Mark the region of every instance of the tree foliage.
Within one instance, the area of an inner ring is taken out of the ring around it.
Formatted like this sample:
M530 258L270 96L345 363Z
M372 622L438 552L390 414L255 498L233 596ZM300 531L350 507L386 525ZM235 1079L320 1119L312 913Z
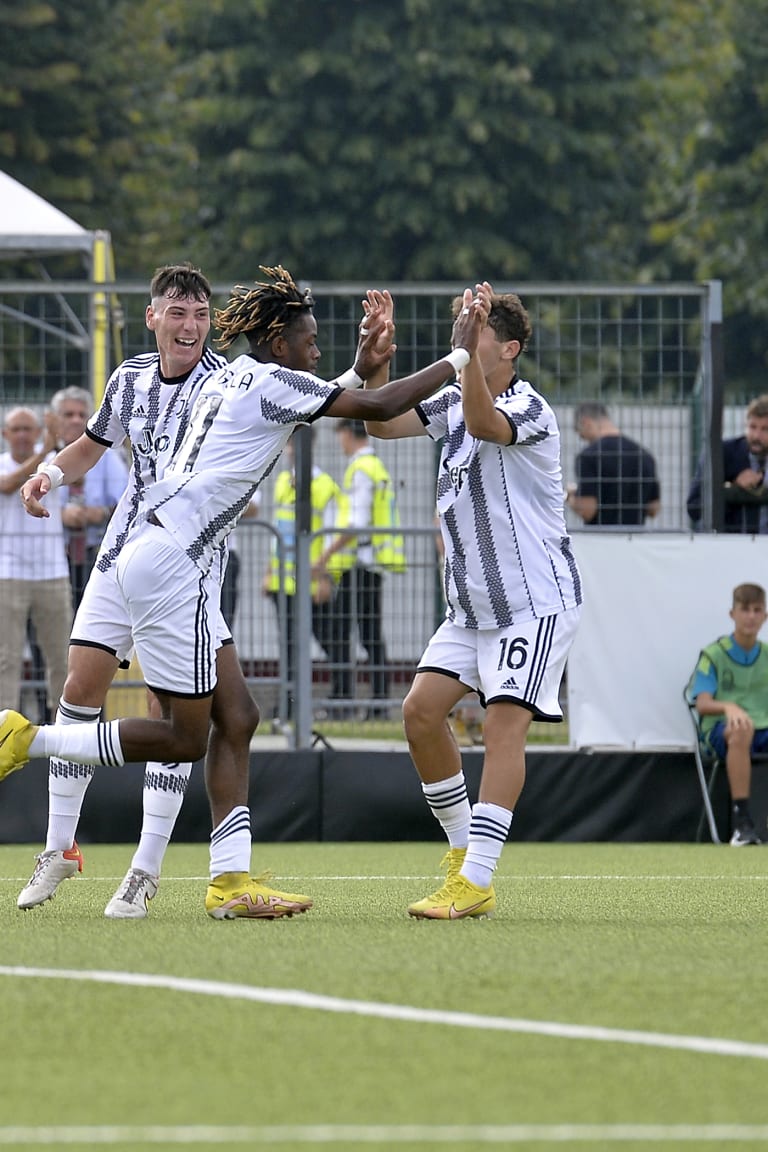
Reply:
M722 278L738 377L755 380L764 369L763 330L768 307L767 208L768 0L614 0L608 5L565 4L557 0L396 0L381 6L362 0L77 0L28 0L23 4L0 0L0 165L87 227L111 230L120 274L145 278L158 262L188 256L221 280L249 279L260 264L282 262L303 279L370 281L495 279L513 282Z

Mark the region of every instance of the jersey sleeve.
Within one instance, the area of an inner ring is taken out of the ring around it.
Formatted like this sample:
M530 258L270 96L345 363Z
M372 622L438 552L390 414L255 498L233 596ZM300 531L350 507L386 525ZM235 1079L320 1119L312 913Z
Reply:
M89 419L86 426L86 433L98 443L111 447L116 447L123 443L126 437L125 431L120 418L120 412L118 398L120 391L121 378L119 369L112 374L107 384L101 404L97 410Z
M271 424L311 423L324 414L342 389L335 383L329 383L309 373L276 366L270 370L264 381L260 397L262 416Z
M452 407L461 402L460 385L455 381L443 387L431 397L417 405L415 410L425 427L426 433L434 440L439 440L448 432L449 414Z

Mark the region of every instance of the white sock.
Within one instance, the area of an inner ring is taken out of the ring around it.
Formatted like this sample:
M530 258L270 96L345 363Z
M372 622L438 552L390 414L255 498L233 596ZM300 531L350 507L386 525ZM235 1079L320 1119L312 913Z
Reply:
M251 844L251 831L250 812L247 806L238 806L232 810L211 834L210 855L210 876L212 880L223 873L238 872L250 872Z
M140 839L130 867L146 872L152 876L159 877L164 856L183 802L192 769L192 763L168 763L146 762L143 791L143 821Z
M477 802L473 807L466 856L460 873L478 887L485 888L489 887L508 834L513 814L510 810L493 804Z
M79 764L94 765L120 766L125 762L119 735L119 719L110 722L66 724L58 723L40 726L32 740L29 748L30 758L55 756L74 761Z
M46 836L45 851L68 851L74 843L84 797L93 775L93 767L72 761L51 757L49 764L48 787L48 824ZM92 723L98 719L101 709L90 707L72 705L61 698L54 722L61 725Z
M461 770L457 775L435 783L422 783L422 791L433 814L441 825L447 836L451 848L461 848L467 846L472 811L468 799L464 774Z

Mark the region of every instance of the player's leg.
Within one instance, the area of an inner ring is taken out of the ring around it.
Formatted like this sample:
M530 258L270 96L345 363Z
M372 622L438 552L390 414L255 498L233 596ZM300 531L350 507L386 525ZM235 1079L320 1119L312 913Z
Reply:
M249 918L276 918L307 910L313 902L305 896L277 891L266 884L267 876L251 877L251 829L248 793L250 766L250 741L259 721L258 709L245 681L234 644L230 642L222 644L217 653L217 689L213 699L211 728L205 765L206 783L211 809L212 825L210 856L210 882L204 903L210 916L218 919Z
M148 761L145 766L142 796L143 817L140 837L128 871L104 911L107 918L138 919L147 917L149 902L157 895L164 856L179 814L191 775L192 762L166 763L158 761ZM147 714L156 718L161 715L160 705L155 694L147 692Z
M411 756L420 777L423 794L431 812L442 828L449 842L441 864L447 868L446 885L452 884L464 861L471 817L471 811L460 753L448 721L451 711L469 689L462 676L470 676L468 665L475 659L471 653L463 654L439 631L428 647L403 705L404 726ZM443 888L410 906L409 914L418 916L442 896Z
M73 625L67 661L67 674L55 719L56 724L66 726L92 724L99 719L109 687L120 663L127 661L132 649L130 620L117 585L113 567L104 572L93 568ZM93 774L93 765L81 763L70 757L51 756L48 777L49 817L44 851L37 857L35 870L31 879L19 896L18 907L30 908L50 898L62 880L83 869L82 856L76 844L76 833L84 798Z
M130 632L147 685L161 698L162 719L136 718L70 726L59 724L34 726L17 714L4 715L0 727L0 778L24 764L31 756L54 755L83 764L104 764L112 766L155 759L170 763L193 761L205 755L212 695L216 682L216 632L219 613L219 572L201 573L161 527L147 524L124 548L116 564L116 580L130 624Z

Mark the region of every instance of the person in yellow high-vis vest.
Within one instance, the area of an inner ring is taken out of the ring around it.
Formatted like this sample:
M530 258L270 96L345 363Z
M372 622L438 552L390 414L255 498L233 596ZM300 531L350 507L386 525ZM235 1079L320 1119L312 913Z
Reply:
M354 696L351 638L355 623L360 642L367 652L370 674L372 702L368 711L368 718L387 716L390 680L382 621L383 572L405 572L406 566L403 536L398 532L399 517L390 474L370 445L363 421L344 419L338 422L336 430L342 450L349 461L344 475L343 489L348 501L346 523L338 526L359 529L356 536L339 536L322 555L319 570L342 557L348 558L340 577L335 604L337 631L337 649L343 668L340 695L347 700Z
M269 567L263 580L263 591L272 601L278 614L280 610L281 573L286 616L287 670L289 683L294 684L295 658L294 652L296 575L295 570L295 529L296 491L293 441L289 440L285 448L286 467L276 476L273 494L273 523L278 536L273 537ZM330 561L326 572L312 579L312 634L327 655L331 672L331 696L339 696L342 690L340 656L337 650L334 601L339 575L347 562L341 554ZM340 487L330 475L315 465L312 470L310 494L312 540L310 550L310 562L314 565L323 551L326 538L319 534L326 528L331 532L344 518L345 498ZM292 711L293 694L291 689L288 702L289 717ZM282 573L278 539L282 545Z

